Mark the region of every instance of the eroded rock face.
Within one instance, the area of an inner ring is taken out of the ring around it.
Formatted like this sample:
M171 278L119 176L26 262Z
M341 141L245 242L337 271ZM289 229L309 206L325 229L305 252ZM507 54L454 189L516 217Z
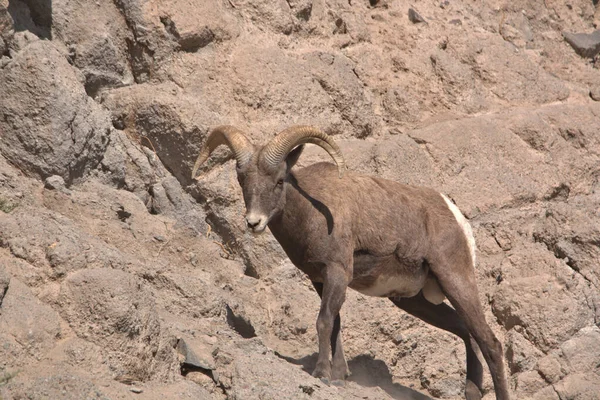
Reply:
M325 0L87 1L0 0L0 398L184 398L229 399L290 398L334 399L463 398L465 370L463 341L406 315L386 299L372 299L349 291L342 313L344 343L352 376L344 388L329 387L310 376L315 363L318 296L305 276L292 265L270 233L255 237L246 231L245 208L230 151L220 147L202 169L199 182L191 181L191 168L212 126L234 124L259 146L292 124L314 124L333 136L339 144L351 170L409 184L430 186L452 198L471 222L479 249L477 278L487 320L503 343L511 390L517 399L595 399L599 391L600 249L600 136L599 73L595 41L567 46L563 32L588 33L596 31L600 10L591 0L533 2L518 0L502 5L449 1L415 5L400 1ZM308 145L296 168L329 159L322 149ZM492 385L485 369L484 398L493 397Z
M127 273L117 270L88 269L76 273L67 278L62 285L58 301L62 309L63 316L77 335L102 347L109 353L109 358L114 368L122 374L130 374L135 380L144 381L156 374L165 374L174 364L174 354L169 350L171 360L161 359L159 364L155 358L158 354L160 359L163 355L162 347L169 347L168 339L162 338L160 324L152 295L143 287L143 283Z
M4 291L1 303L2 311L0 318L1 333L3 345L0 351L4 365L13 365L20 360L22 362L43 359L55 345L55 341L63 335L58 314L52 308L38 300L27 285L15 278L11 278L9 282L3 282Z
M0 71L0 90L3 94L0 101L0 112L3 116L0 127L3 133L0 137L0 151L9 161L27 173L44 178L53 175L59 175L69 183L82 177L99 163L106 148L111 127L106 112L87 96L81 85L82 79L81 73L69 64L62 46L46 41L36 40L26 45Z

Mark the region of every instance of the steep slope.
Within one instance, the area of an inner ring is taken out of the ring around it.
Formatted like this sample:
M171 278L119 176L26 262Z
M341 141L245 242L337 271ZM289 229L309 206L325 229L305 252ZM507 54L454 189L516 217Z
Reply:
M335 136L351 169L406 183L434 187L452 198L472 223L479 251L478 281L487 319L503 343L515 399L598 399L600 376L600 66L595 35L583 41L576 34L598 33L600 7L591 0L529 2L517 1L498 6L477 2L442 1L410 3L402 0L136 0L128 1L0 0L0 399L34 398L369 399L463 398L465 374L463 342L399 311L388 301L350 293L342 311L344 340L352 376L345 387L330 387L309 376L316 361L316 317L320 302L309 281L290 263L269 233L256 237L245 232L244 207L230 154L219 150L204 168L201 182L191 183L190 168L211 126L223 123L239 126L258 144L292 124L309 123ZM327 159L323 151L309 148L300 161L301 166ZM494 399L491 379L485 370L486 399Z

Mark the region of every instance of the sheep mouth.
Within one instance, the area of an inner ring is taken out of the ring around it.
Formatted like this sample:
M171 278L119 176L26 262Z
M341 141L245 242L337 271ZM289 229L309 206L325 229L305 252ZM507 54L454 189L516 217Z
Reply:
M249 229L253 234L258 235L262 234L265 230L266 226L266 224L260 224L260 225Z

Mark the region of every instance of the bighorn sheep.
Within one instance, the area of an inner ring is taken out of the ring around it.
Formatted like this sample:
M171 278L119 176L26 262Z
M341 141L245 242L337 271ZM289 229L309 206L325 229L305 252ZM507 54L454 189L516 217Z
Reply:
M259 234L268 226L294 265L308 275L321 299L321 305L317 320L319 348L318 359L313 375L327 381L343 381L349 373L343 350L340 329L340 313L347 286L369 296L387 297L400 308L432 325L455 334L465 342L467 359L467 380L465 395L468 400L481 399L482 367L474 349L478 345L490 369L497 399L509 400L501 345L486 322L479 299L474 269L475 244L470 225L454 204L446 197L432 189L410 186L374 177L345 172L345 161L336 143L322 131L308 126L297 126L284 130L263 147L254 146L241 131L231 126L219 126L211 132L193 168L192 178L217 146L227 144L237 160L237 174L247 209L246 218L248 228ZM325 149L337 164L318 163L296 171L292 171L306 143L316 144ZM446 296L454 308L442 302Z

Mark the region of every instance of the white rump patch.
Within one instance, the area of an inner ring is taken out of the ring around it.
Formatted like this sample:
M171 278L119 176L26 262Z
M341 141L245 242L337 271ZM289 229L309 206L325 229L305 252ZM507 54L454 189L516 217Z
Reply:
M440 193L455 217L455 218L461 227L466 237L473 263L474 267L476 263L476 245L472 229L469 223L461 212L455 204L448 198L443 194Z

